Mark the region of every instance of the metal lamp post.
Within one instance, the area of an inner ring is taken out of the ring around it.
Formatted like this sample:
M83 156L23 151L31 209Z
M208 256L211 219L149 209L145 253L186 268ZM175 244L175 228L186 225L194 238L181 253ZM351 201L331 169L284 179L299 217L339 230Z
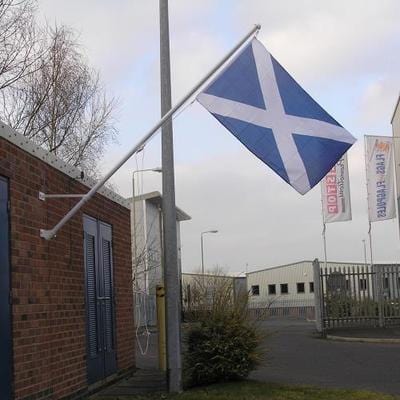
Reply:
M207 231L201 232L201 270L203 276L204 274L204 248L203 237L205 234L212 233L218 233L218 230L211 230Z
M153 168L150 168L138 170L134 170L132 176L132 194L134 200L135 194L135 174L141 172L149 172L149 171L161 173L162 171L161 167L157 167Z

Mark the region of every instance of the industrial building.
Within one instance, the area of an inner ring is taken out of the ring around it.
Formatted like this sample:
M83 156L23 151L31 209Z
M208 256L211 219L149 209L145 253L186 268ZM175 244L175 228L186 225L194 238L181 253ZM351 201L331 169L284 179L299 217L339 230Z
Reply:
M398 208L400 205L400 148L400 97L399 95L393 114L391 121L394 144L394 152L396 184L397 192L398 190L397 197L397 202Z
M247 287L249 294L249 306L257 316L261 317L270 315L283 316L297 316L306 317L310 319L314 319L314 282L312 261L306 260L289 264L271 267L247 273ZM364 267L365 263L359 263L327 262L327 268L333 269L345 266Z
M136 317L135 321L139 324L156 325L156 285L163 285L163 279L162 256L163 252L162 245L163 241L162 208L162 196L159 192L156 191L135 196L134 206L131 211L132 258L134 290L135 296L135 313ZM180 223L192 219L189 215L176 206L177 234L178 258L178 266L181 271L181 254ZM132 203L132 198L128 200Z

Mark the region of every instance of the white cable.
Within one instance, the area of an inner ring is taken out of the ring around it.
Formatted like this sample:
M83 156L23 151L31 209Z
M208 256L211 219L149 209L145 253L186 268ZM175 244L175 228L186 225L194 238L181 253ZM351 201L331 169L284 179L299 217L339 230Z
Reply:
M137 304L135 304L137 320L135 334L136 339L140 353L144 356L148 353L151 333L148 328L148 325L147 304L148 306L147 297L151 295L146 291L147 289L142 290L138 287L133 290ZM136 172L144 169L145 149L145 144L142 150L142 157L139 161L139 153L135 153ZM138 172L138 178L137 185L135 185L135 192L137 192L137 196L142 195L144 187L143 172ZM195 99L193 99L190 103L186 104L178 113L173 116L173 120L194 103ZM138 265L137 260L135 260L133 275L134 281L137 285ZM142 346L141 336L145 336L145 346ZM149 271L145 268L143 272L145 274ZM145 329L141 334L140 332L141 328ZM133 198L135 197L135 193L133 193ZM150 142L150 140L146 144Z
M151 333L148 329L147 322L147 316L145 312L145 317L144 332L140 334L139 334L141 323L141 314L140 310L142 306L146 307L146 302L142 303L142 295L144 295L144 299L146 295L147 294L142 291L136 291L133 293L135 293L140 296L136 296L136 298L140 299L138 303L139 309L138 316L139 322L136 327L136 331L135 334L138 345L140 352L142 355L146 355L148 353L150 337ZM145 337L145 347L144 350L141 342L140 335Z

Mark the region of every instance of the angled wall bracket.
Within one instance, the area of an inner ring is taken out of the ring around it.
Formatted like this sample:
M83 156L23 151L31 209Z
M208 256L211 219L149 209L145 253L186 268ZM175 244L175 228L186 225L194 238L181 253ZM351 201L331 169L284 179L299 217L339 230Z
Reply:
M44 192L40 192L39 190L38 198L42 201L46 201L46 199L55 198L81 198L85 196L85 194L45 194Z

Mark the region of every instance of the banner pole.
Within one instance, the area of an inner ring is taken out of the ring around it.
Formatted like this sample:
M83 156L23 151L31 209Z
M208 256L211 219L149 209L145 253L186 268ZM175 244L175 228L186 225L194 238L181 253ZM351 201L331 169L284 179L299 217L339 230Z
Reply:
M364 147L365 162L366 184L367 194L368 226L369 247L370 253L370 271L373 275L372 274L373 278L372 282L375 288L373 289L374 297L375 295L378 302L378 322L380 327L384 327L384 322L382 302L382 283L381 268L375 269L373 265L373 256L372 233L372 228L371 215L370 204L369 181L368 168L369 156L367 142L367 134L364 137Z
M368 231L369 242L370 254L370 259L371 273L372 271L373 260L372 251L372 227L370 215L371 215L370 208L370 204L369 197L370 197L368 181L369 181L367 164L368 166L368 158L367 160L368 155L367 146L367 135L364 135L364 146L365 168L366 184L367 198L367 208L369 228Z
M372 269L373 263L373 259L372 242L372 224L370 220L369 223L369 228L368 232L369 238L370 256L370 263Z
M261 29L261 25L257 24L245 35L231 51L204 76L180 101L163 116L127 154L92 188L88 192L51 230L40 229L40 236L45 239L48 240L52 239L56 234L79 210L83 205L93 197L96 193L125 163L131 156L143 148L143 147L164 124L167 121L217 72L236 52L247 40Z
M327 268L327 252L326 233L326 224L324 214L324 205L323 198L324 194L323 189L323 180L320 184L321 190L321 213L323 229L322 232L323 243L324 253L324 267Z
M324 220L323 222L323 229L322 233L324 245L324 267L327 268L327 251L326 234L326 224Z

